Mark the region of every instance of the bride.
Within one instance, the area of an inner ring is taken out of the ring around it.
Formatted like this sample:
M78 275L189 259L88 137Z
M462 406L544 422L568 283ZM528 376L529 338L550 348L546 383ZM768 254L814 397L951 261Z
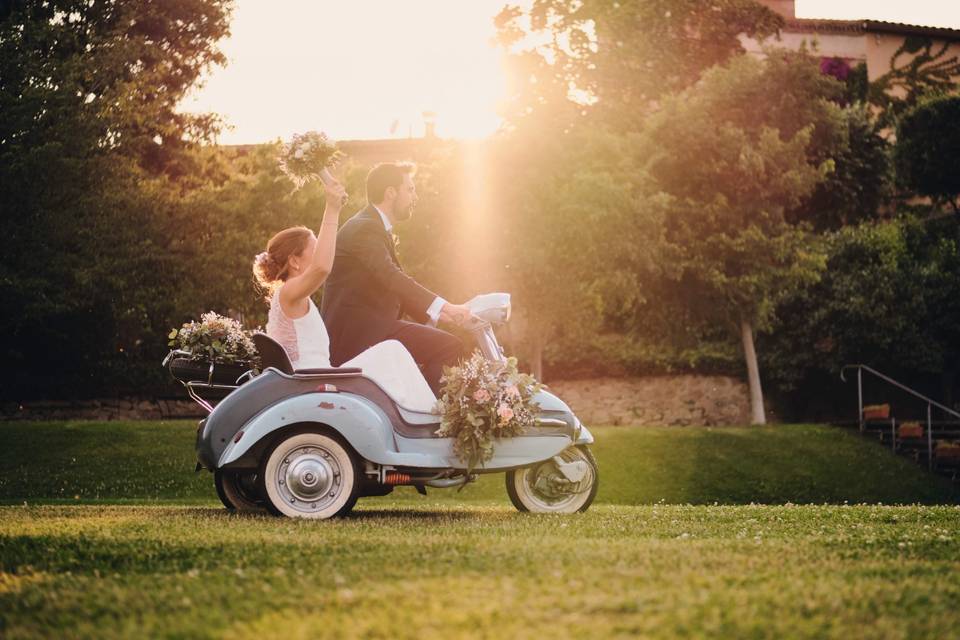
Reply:
M311 297L323 284L331 270L335 253L339 216L345 197L345 188L335 178L323 181L326 194L326 205L320 227L316 234L303 225L284 229L270 239L265 250L256 256L253 265L254 278L265 292L270 306L266 333L284 347L295 369L330 368L330 340L323 320ZM373 380L403 407L422 412L431 412L437 400L412 356L398 340L388 340L373 346L341 365L346 368L359 367L365 376Z

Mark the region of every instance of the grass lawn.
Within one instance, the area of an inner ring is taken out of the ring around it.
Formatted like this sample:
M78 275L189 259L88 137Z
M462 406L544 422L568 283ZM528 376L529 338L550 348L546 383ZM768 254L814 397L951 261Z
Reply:
M612 427L592 429L597 441L593 448L602 474L597 503L633 505L663 502L676 504L825 503L943 504L957 501L958 494L949 481L929 474L916 465L853 433L827 426L790 425L759 428L641 428ZM195 421L169 422L106 422L0 423L0 504L75 502L173 502L179 504L216 504L211 473L194 473ZM462 490L431 490L426 500L407 487L396 490L389 498L419 504L439 500L459 504L476 500L508 505L502 473L485 477Z
M414 638L593 638L597 637L954 638L960 621L960 511L957 507L596 505L588 513L570 517L521 515L506 506L452 505L446 501L359 508L355 516L341 521L313 522L234 516L216 508L161 506L53 506L0 508L0 636L10 639L34 637Z
M960 512L948 483L850 433L818 426L724 429L596 428L602 488L590 512L573 516L533 516L517 513L507 500L500 475L488 477L461 492L432 490L426 499L405 488L383 498L361 500L351 518L317 523L228 513L216 502L209 473L192 474L193 423L0 423L0 519L0 638L68 637L87 638L461 638L728 637L739 638L938 638L955 636L960 622Z

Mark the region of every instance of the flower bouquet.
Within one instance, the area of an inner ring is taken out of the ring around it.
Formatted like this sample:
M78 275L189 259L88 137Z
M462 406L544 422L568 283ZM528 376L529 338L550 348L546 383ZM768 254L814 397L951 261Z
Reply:
M322 132L310 131L302 134L294 134L290 142L282 145L280 150L279 163L281 169L299 189L307 183L318 178L326 182L333 180L328 170L342 160L344 154L338 150L336 143L331 140Z
M172 373L179 379L187 377L193 380L205 380L209 383L235 384L239 376L245 372L259 367L259 358L251 336L252 332L243 329L239 322L211 311L202 315L200 321L185 322L180 329L172 329L168 336L168 346L190 355L174 359L170 365Z
M438 409L442 416L441 425L436 435L454 438L453 450L461 460L467 464L468 472L492 458L494 439L515 436L534 426L540 411L539 405L531 399L543 387L532 376L518 372L516 358L509 358L505 363L490 361L477 351L471 358L460 366L445 369L441 382L443 386L441 398L438 402Z

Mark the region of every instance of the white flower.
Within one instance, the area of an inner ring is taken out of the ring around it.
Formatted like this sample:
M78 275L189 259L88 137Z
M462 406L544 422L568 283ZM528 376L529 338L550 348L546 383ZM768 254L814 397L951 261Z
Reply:
M304 153L302 149L297 149L294 153L294 158L298 159L302 159L304 157Z

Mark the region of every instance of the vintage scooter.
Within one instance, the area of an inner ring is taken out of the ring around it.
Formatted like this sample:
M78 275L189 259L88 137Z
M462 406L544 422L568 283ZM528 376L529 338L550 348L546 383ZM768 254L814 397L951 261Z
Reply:
M545 389L534 397L541 410L536 426L518 436L496 440L492 459L470 473L452 450L453 438L436 436L441 416L397 404L388 388L382 388L359 369L342 368L294 370L282 346L263 334L255 334L254 340L262 361L262 372L247 371L231 384L216 381L212 364L206 377L189 366L189 354L173 350L164 362L193 398L211 413L200 422L197 433L198 468L213 471L218 494L227 508L241 511L266 509L278 515L323 519L348 513L360 497L388 495L396 486L408 485L425 494L427 487L441 488L458 487L474 480L477 474L506 472L506 492L519 511L541 513L572 513L588 509L598 488L598 467L589 447L594 438L564 402ZM510 319L510 294L479 295L466 304L474 314L471 333L484 356L497 362L505 359L493 329Z

